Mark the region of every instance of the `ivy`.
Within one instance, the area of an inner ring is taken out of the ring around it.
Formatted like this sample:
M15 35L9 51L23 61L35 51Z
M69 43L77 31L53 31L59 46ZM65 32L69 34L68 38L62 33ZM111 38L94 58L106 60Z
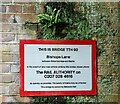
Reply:
M109 67L112 65L117 63L117 61L116 57L113 57L112 60L113 61L109 60L109 54L106 49L105 47L110 47L113 42L114 41L110 38L113 38L119 33L118 28L113 28L113 25L118 25L118 23L115 15L111 16L111 11L109 11L110 9L106 7L103 3L97 3L91 2L93 3L84 2L77 4L78 8L77 6L76 8L76 3L64 2L55 2L51 3L45 3L45 12L42 14L37 14L39 26L40 24L39 30L37 33L37 38L40 39L51 39L58 40L62 39L67 40L86 40L93 39L97 40L97 56L103 58L108 61L104 62L103 63ZM101 93L101 95L97 96L82 96L76 97L78 96L71 97L67 96L63 97L33 97L33 103L39 103L43 104L47 103L48 104L70 104L84 102L103 102L106 95L110 94L112 89L112 81L111 76L112 76L110 71L106 71L107 73L105 77L104 77L100 80L97 79L97 82L101 84L104 89L106 89L106 91ZM119 49L118 48L114 48L114 54L118 54ZM116 44L118 44L117 41ZM109 7L111 6L110 4Z

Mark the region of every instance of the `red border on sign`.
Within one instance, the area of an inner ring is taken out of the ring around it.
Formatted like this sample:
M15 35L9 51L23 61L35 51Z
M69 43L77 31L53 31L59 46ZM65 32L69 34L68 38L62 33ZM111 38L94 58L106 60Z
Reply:
M82 95L96 95L96 41L94 40L20 40L20 96L75 96L79 95L77 96ZM27 44L50 44L48 45L53 44L57 44L72 45L92 45L92 90L84 91L85 90L81 91L24 91L24 45Z

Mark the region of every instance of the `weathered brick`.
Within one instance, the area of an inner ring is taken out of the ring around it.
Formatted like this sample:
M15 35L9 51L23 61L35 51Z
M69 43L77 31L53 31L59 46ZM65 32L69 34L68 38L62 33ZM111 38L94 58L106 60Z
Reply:
M9 45L7 44L3 44L2 47L2 52L9 52L10 50Z
M18 33L22 32L22 24L10 24L9 27L9 31L11 32L15 32L13 33L17 32L15 33L19 32Z
M0 95L0 104L2 104L2 95Z
M3 53L4 52L10 52L16 54L20 53L19 52L19 45L17 44L3 44L1 49Z
M8 14L6 13L2 13L2 18L1 16L2 22L7 23L9 22L10 23L9 21L11 21L8 19L13 18L14 14L15 15L15 19L16 17L18 22L21 20L18 21L18 19L21 19L19 18L23 15L21 14L16 14L12 13Z
M2 23L2 13L0 13L0 23Z
M0 24L0 32L2 32L3 27L1 23Z
M6 53L2 54L2 62L18 62L19 60L19 55L17 54L13 54Z
M3 44L0 44L0 52L2 52L2 48ZM3 38L1 36L0 34L0 38ZM1 40L0 42L2 42Z
M119 66L117 65L113 65L111 66L112 72L112 74L115 75L119 75L118 71L119 73Z
M23 23L23 24L27 21L35 22L37 19L36 15L34 14L32 14L28 13L30 14L25 13L23 14L15 14L15 17L18 22L19 23ZM11 20L14 16L14 14L2 14L2 22L6 22L4 23L9 22L10 24L12 20Z
M29 2L36 2L36 0L29 0Z
M98 88L97 92L98 90L98 95L107 95L118 94L119 92L119 87L118 76L106 75L102 76L98 76L97 80L98 84L97 82L97 90Z
M2 0L2 3L11 3L13 1L11 0Z
M3 96L2 99L3 104L6 103L10 103L15 102L16 104L16 101L13 96Z
M21 102L25 103L30 104L31 100L29 97L26 97L14 96L14 100L15 98L17 102Z
M11 55L7 54L2 54L2 62L10 62L11 60Z
M118 102L119 100L118 95L107 95L109 96L105 96L105 102L113 102L116 103L114 102L120 103Z
M97 91L98 95L103 95L103 94L105 91L105 89L102 84L97 84L98 93Z
M21 13L22 11L22 6L20 5L10 5L6 8L8 8L8 11L6 12L15 13Z
M19 72L19 65L17 64L12 64L11 67L11 72Z
M2 46L2 34L0 32L0 50ZM1 28L0 30L1 32Z
M112 69L107 65L101 65L99 66L98 67L98 75L102 75L105 76L108 74L109 73L107 72L112 73Z
M23 13L35 13L36 11L35 5L24 5L23 8Z
M2 22L8 22L8 18L12 15L10 14L5 14L3 13L1 17Z
M19 50L19 45L18 44L14 44L9 46L10 48L10 52L15 52L13 53L18 54Z
M119 94L119 83L117 83L115 82L114 84L114 81L112 85L112 89L111 93L114 94Z
M20 79L19 73L14 73L13 76L13 80L16 85L20 85L20 81L19 83Z
M10 71L10 64L2 64L2 73L9 73ZM0 66L1 66L1 65L0 64Z
M9 91L10 91L9 94L11 95L15 95L19 93L19 86L15 85L17 84L13 84L8 87L10 88Z
M6 6L2 5L0 7L0 12L3 12L1 13L6 12Z
M0 62L2 62L2 52L0 52Z
M21 20L24 24L26 21L36 22L37 18L35 15L36 14L26 14L28 13L24 14L21 16Z
M2 34L2 42L8 42L16 40L15 39L15 35L13 34L14 35L8 34Z
M8 23L11 24L18 25L22 22L21 21L20 15L18 15L12 14L8 19Z
M2 92L0 92L3 96L3 93L5 95L9 95L9 86L0 86L0 90L1 88Z
M104 65L105 59L101 56L99 56L98 59L98 65Z
M2 83L2 75L0 75L0 83Z
M14 54L7 55L9 54L3 55L3 59L2 57L3 60L1 61L6 62L18 62L19 60L19 55L17 54L12 55Z
M12 60L10 61L17 62L19 61L19 54L14 54L16 55L12 55Z
M33 35L21 35L17 36L18 38L18 40L25 39L34 39L36 37Z
M0 75L0 79L1 77L0 82L1 83L9 83L13 81L13 78L11 74L7 74L3 75Z
M119 43L120 37L119 37L115 36L117 37L111 38L110 42L111 40L111 44L119 45Z
M113 48L112 46L112 50L111 54L114 55L118 55L120 51L120 50L119 46L114 46Z
M9 24L0 24L0 27L2 32L6 32L10 31Z
M15 3L22 3L22 0L14 0Z
M0 95L1 95L3 91L2 90L2 86L0 86Z
M25 3L27 3L31 1L29 0L16 0L13 2ZM36 0L34 0L34 1L35 1Z
M2 73L2 64L0 64L0 73Z
M2 26L0 22L0 32L2 32ZM1 38L1 34L0 37ZM1 39L0 40L1 43Z

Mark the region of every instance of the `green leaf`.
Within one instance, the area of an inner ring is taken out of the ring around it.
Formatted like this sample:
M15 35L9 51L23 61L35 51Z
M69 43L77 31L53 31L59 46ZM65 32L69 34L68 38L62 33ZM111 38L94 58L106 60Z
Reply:
M51 15L52 13L53 12L51 7L50 6L46 6L47 10L47 13L48 11Z
M59 22L58 21L58 17L60 13L60 10L58 10L55 17L55 23ZM60 22L60 19L59 20Z
M51 19L51 17L47 14L39 14L38 17L39 23L41 20L45 20L50 21Z

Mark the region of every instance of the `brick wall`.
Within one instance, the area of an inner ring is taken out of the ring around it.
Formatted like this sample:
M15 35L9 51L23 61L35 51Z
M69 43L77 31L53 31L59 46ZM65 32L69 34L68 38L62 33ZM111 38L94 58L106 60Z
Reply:
M22 39L33 39L37 38L35 36L36 32L34 29L30 30L24 28L23 24L27 21L35 22L36 18L35 14L38 13L42 13L43 11L44 10L38 11L36 11L35 6L33 0L4 0L6 1L2 3L0 7L0 13L1 11L0 18L0 101L3 102L30 102L30 98L26 97L20 97L19 94L19 40ZM98 57L98 73L97 88L98 94L95 98L95 102L96 100L100 102L101 102L104 96L105 102L119 102L119 86L120 84L118 80L119 72L119 61L120 57L118 53L119 53L119 49L120 43L119 45L120 35L118 34L113 37L106 37L102 36L97 38L97 41L101 42L101 47L105 47L105 51L102 55ZM108 79L110 83L111 81L110 88L112 88L113 89L108 89L103 82L101 85L101 81L105 82L107 75L108 71L111 74ZM108 94L103 94L106 92L111 92ZM117 27L118 29L118 25L114 25ZM108 43L112 40L112 43ZM116 63L112 62L116 60ZM106 41L106 43L103 42Z
M32 2L34 0L25 0L22 2L21 2L22 0L3 0L2 4L0 6L0 101L3 102L29 102L30 100L29 98L25 97L20 97L19 94L19 69L20 71L19 64L19 40L22 39L35 39L36 37L36 31L34 30L25 29L23 25L26 21L36 22L36 12L42 12L42 10L40 11L36 11L35 4L36 3Z

